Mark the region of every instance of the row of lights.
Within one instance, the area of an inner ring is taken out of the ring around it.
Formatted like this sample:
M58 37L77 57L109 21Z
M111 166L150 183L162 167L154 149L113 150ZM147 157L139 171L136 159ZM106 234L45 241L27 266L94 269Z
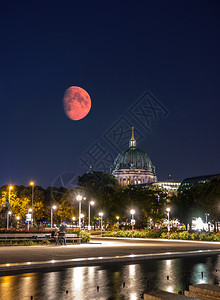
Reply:
M32 206L31 206L32 208L30 209L28 209L28 213L32 212L31 217L31 223L33 228L33 211L34 211L33 209L34 193L34 182L32 181L28 184L30 184L31 187L32 185ZM7 230L9 227L9 216L13 213L10 211L8 211L7 216ZM9 202L10 204L11 191L13 188L13 187L11 184L9 187ZM20 217L19 216L16 217L17 221L18 223L20 219ZM28 222L28 231L29 229L29 220Z
M81 195L77 195L77 197L76 198L79 203L79 237L81 233L80 231L81 229L81 218L85 217L83 216L85 215L81 214L81 200L86 200L85 196L84 199ZM30 186L32 186L32 208L28 210L29 213L32 212L31 223L33 228L33 211L34 191L34 183L32 180L30 183ZM132 236L133 238L133 234L135 222L134 218L135 210L131 208L130 213L132 217L131 223L132 225ZM91 228L90 223L90 208L91 204L92 206L96 203L94 201L90 201L89 204L89 215L88 230L92 229ZM53 226L53 210L55 210L57 208L54 204L51 209L51 229ZM170 208L167 208L168 218L168 239L169 237L169 233L170 229L169 222L169 218ZM13 214L12 213L10 210L7 215L7 230L9 226L9 215ZM100 212L99 215L101 218L101 237L102 235L102 222L103 212ZM10 193L13 188L14 187L10 185L9 188L9 204L10 202ZM19 221L20 217L18 215L16 219ZM117 220L119 219L118 215L117 217L116 216ZM73 217L74 219L72 220L75 220L75 218ZM29 226L29 221L28 224Z

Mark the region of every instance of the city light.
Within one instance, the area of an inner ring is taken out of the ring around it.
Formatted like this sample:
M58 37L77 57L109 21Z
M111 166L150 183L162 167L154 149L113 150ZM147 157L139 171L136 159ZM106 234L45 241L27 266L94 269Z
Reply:
M34 183L32 180L30 183L30 186L32 186L32 212L31 225L32 229L33 227L33 220L34 216L33 218L34 213L34 209L33 205L34 199Z
M79 203L79 237L81 237L81 206L82 196L81 195L77 195L77 197L76 198Z
M90 208L91 204L92 206L96 203L94 201L90 201L89 204L89 210L88 214L89 216L88 227L88 231L92 230L91 229L90 222Z
M99 217L101 217L101 238L102 236L102 222L103 212L99 212Z
M56 210L57 208L56 204L55 206L54 204L51 208L51 228L53 228L53 210Z
M168 219L168 238L169 240L170 229L170 225L169 218L170 208L167 208L166 211L167 211Z

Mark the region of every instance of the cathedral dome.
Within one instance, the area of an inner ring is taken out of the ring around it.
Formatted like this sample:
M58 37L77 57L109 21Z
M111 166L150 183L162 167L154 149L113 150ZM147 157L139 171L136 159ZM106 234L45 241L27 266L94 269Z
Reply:
M136 147L136 141L134 137L134 129L132 126L132 136L129 142L129 148L122 152L118 154L111 168L112 174L118 179L119 183L124 185L133 184L141 184L153 182L157 181L156 177L155 168L152 163L150 158L145 152L141 150Z
M115 160L112 167L112 170L117 170L122 169L120 170L127 169L141 169L146 170L153 171L154 168L150 159L148 155L143 151L135 147L129 147L129 148L118 155Z

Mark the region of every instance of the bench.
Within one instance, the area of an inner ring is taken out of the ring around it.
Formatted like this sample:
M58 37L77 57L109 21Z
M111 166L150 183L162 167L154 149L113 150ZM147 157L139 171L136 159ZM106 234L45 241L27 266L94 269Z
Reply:
M10 242L10 245L12 245L12 242L15 241L27 241L30 246L30 241L55 241L55 239L51 237L51 233L28 233L22 234L24 233L20 233L10 234L6 233L4 234L0 234L0 242ZM76 236L78 235L74 234L68 234L68 232L65 236L66 240L68 241L77 242L78 244L81 243L82 238Z

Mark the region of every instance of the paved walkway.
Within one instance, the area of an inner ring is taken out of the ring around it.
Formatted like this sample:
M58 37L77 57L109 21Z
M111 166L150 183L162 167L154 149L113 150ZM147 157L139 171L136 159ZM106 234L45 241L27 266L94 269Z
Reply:
M85 265L104 262L136 260L169 257L176 257L189 255L220 254L220 242L205 242L183 241L174 241L146 239L127 239L97 238L93 238L89 244L58 246L49 245L45 246L12 246L0 247L0 272L7 270L25 269L36 268L42 268L54 266L68 266Z

